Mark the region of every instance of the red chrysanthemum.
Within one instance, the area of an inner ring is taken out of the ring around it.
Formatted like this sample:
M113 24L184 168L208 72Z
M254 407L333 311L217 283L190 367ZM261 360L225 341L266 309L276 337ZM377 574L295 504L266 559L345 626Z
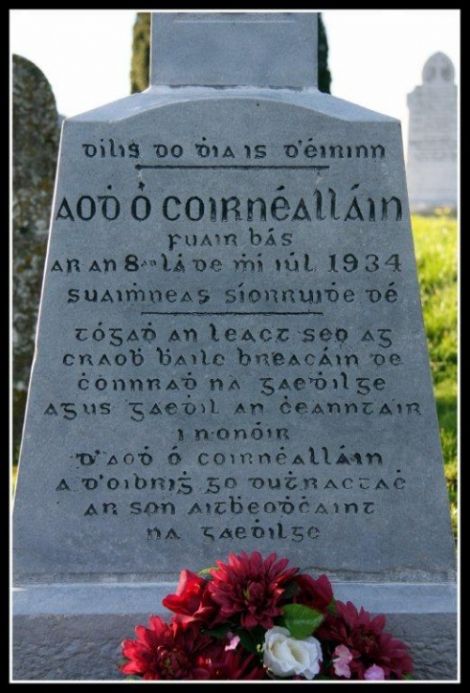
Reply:
M209 678L213 680L253 680L268 679L267 674L265 669L254 655L249 653L242 648L234 650L225 650L218 655L213 656L211 660Z
M180 576L177 588L176 593L165 597L162 601L163 605L175 613L175 620L185 624L197 621L209 628L213 621L218 607L212 600L207 588L209 584L209 582L196 574L188 570L182 570Z
M297 587L297 591L292 598L292 602L302 604L325 613L329 605L333 599L333 590L330 581L326 575L322 575L315 581L311 576L304 574L294 576L293 581Z
M276 562L277 557L275 553L271 554L264 560L258 551L248 554L243 552L238 555L230 554L227 564L216 561L218 567L211 570L212 579L208 588L213 600L219 605L220 609L217 622L224 622L228 620L239 623L245 628L249 629L259 625L265 628L271 628L274 624L274 619L283 612L279 604L284 591L285 585L297 572L297 568L285 569L288 563L288 559L282 559Z
M336 646L343 645L348 648L353 657L349 664L351 672L351 679L364 680L364 673L374 665L382 668L386 679L403 679L405 675L412 672L413 663L406 645L401 641L384 632L385 616L381 615L373 617L361 607L359 613L351 602L344 603L335 601L335 614L330 614L315 633L332 657ZM329 674L334 678L338 678L335 674L334 667L330 666Z
M212 659L220 659L224 644L220 641L215 641L208 636L201 634L199 625L195 623L185 626L174 620L168 624L156 615L149 618L149 627L137 626L135 629L137 640L125 640L122 644L122 653L129 661L123 665L120 670L124 674L141 676L144 680L178 680L209 679L212 666Z

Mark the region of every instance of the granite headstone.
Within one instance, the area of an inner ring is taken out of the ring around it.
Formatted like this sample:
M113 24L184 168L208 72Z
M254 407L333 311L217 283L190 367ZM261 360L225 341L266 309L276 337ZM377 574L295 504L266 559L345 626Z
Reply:
M422 75L423 82L408 95L409 123L407 165L407 175L410 206L412 211L431 211L437 207L448 207L455 210L457 205L457 87L455 83L455 71L451 60L444 53L438 52L431 56L424 65Z
M235 551L277 552L311 573L326 572L336 583L336 594L390 615L391 625L422 653L421 677L453 676L453 544L412 242L399 121L318 92L316 86L315 13L157 14L153 22L151 89L64 122L51 234L15 507L15 575L20 588L16 601L19 678L113 678L118 641L130 634L138 616L156 611L183 567L198 570ZM35 640L46 626L53 633L54 667L35 655ZM437 622L448 651L441 664L428 664ZM92 672L81 669L91 644L100 639L100 661ZM75 657L61 654L58 635L75 643ZM102 634L112 627L116 640Z
M22 56L13 55L13 240L14 244L13 273L14 388L13 393L14 421L14 449L19 448L30 372L34 349L34 339L50 218L60 130L55 98L48 80L37 66Z

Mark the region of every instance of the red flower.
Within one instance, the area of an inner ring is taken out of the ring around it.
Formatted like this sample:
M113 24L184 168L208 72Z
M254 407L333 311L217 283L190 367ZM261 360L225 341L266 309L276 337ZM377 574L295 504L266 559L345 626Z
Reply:
M177 614L175 619L183 624L187 624L192 622L197 621L209 627L213 620L218 606L213 602L207 589L209 582L198 575L187 570L181 570L180 577L175 594L166 596L162 601L164 606Z
M217 560L217 567L210 571L213 579L209 584L208 589L213 599L220 607L219 615L217 619L218 624L228 619L239 621L242 626L249 629L259 625L267 629L274 625L274 619L282 613L282 609L279 604L283 594L286 582L291 580L298 568L285 569L288 563L287 559L280 560L276 563L276 553L271 554L264 561L259 552L255 551L249 555L243 552L238 555L230 554L226 565Z
M195 623L184 626L174 620L168 624L156 615L149 618L149 628L138 625L135 629L137 640L125 640L122 644L123 656L130 660L121 667L121 672L130 675L137 675L146 680L174 680L209 679L213 657L220 658L223 647L223 642L215 642L212 638L201 634L199 626Z
M364 672L374 665L382 668L386 679L403 679L405 674L411 673L413 664L406 645L383 631L385 624L385 616L381 615L372 618L370 614L362 608L358 612L355 606L350 602L344 603L335 601L336 609L335 614L330 614L314 634L326 647L331 658L337 645L343 645L348 648L353 658L348 664L351 671L351 679L364 680ZM338 678L331 665L329 673L333 678Z
M333 592L331 584L327 576L322 574L316 581L307 574L302 574L294 577L293 581L298 586L298 590L292 599L292 602L302 604L325 613L328 606L333 600Z
M225 650L218 656L212 658L209 678L213 680L258 680L268 678L264 668L253 654L249 654L246 650L237 648L237 650Z

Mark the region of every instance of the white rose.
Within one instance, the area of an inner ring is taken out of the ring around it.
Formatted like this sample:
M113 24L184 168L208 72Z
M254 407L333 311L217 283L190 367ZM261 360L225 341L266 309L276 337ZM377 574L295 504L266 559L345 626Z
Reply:
M273 627L266 632L263 650L263 664L277 676L286 677L294 675L301 675L307 679L313 679L319 672L322 659L322 653L319 641L311 636L301 640L291 637L287 628L281 627Z

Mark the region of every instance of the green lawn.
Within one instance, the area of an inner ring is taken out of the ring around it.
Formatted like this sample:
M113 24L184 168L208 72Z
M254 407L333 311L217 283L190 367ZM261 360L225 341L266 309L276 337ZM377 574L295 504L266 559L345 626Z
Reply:
M428 217L414 215L412 219L412 224L421 290L421 296L424 318L428 341L442 445L454 533L457 531L457 410L456 402L457 386L457 223L455 218L439 215Z

